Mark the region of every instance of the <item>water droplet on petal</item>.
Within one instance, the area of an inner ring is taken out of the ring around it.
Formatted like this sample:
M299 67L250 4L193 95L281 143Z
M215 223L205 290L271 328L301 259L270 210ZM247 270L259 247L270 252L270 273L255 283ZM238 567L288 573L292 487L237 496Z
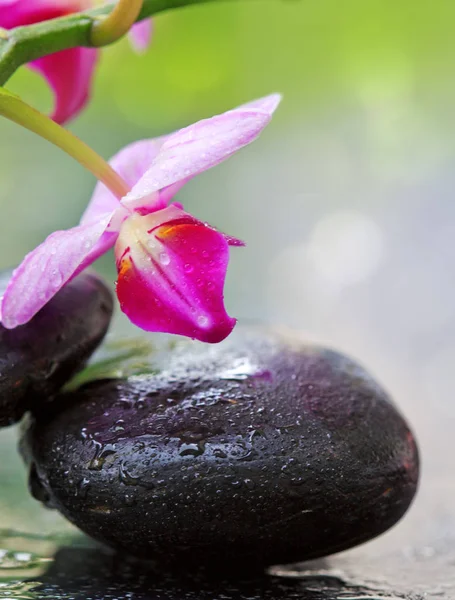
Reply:
M161 252L159 256L159 257L161 264L165 266L169 264L170 262L170 255L165 252Z
M186 263L184 266L184 271L189 274L189 273L193 272L194 268L190 263Z
M61 286L62 282L62 277L60 273L56 270L54 270L51 275L51 282L54 288L57 288Z
M208 318L204 315L199 315L197 319L198 325L202 327L207 326L208 322Z

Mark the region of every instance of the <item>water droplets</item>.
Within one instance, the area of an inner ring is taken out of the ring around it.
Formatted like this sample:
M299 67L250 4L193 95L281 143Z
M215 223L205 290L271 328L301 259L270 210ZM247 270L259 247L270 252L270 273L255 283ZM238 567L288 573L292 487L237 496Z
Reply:
M119 466L119 480L124 484L128 486L137 486L140 482L140 477L135 476L130 473L124 463L123 461Z
M180 447L179 452L180 456L184 457L189 456L195 457L200 456L204 453L205 449L205 443L203 441L196 443L182 443Z
M208 325L209 321L208 317L204 315L199 315L197 318L197 322L200 327L205 327Z
M58 289L62 284L63 280L62 276L58 270L54 269L51 274L51 285L52 285L54 289Z
M194 268L192 264L188 263L187 262L184 266L184 272L187 274L189 274L193 272Z
M159 254L159 258L160 262L163 266L168 266L171 260L171 259L168 253L164 252L162 252Z
M103 467L108 457L116 454L115 444L107 444L103 446L102 444L92 439L92 443L95 447L95 453L88 466L88 469L91 470L100 471Z
M25 551L15 551L1 548L0 551L0 569L1 571L30 569L37 566L41 562L40 558L31 552Z
M79 483L77 488L76 489L76 495L80 495L85 498L87 497L88 492L90 488L90 481L88 478L84 477Z

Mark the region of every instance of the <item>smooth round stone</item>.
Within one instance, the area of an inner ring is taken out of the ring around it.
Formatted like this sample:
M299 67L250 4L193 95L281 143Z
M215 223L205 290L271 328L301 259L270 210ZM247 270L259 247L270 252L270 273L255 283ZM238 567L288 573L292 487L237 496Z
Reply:
M105 335L112 315L113 305L111 293L99 277L92 273L83 273L69 283L28 323L13 330L5 329L0 323L0 426L10 425L20 419L24 413L36 402L57 392L66 381L83 367L89 357ZM11 274L11 270L0 274L0 297L4 291Z
M418 455L415 441L405 421L378 384L357 364L339 353L299 342L267 330L237 330L228 340L214 347L187 342L157 362L158 374L93 382L38 412L22 444L31 472L30 484L35 497L56 508L84 532L114 548L137 556L175 563L188 569L201 565L262 567L269 564L299 561L326 555L357 545L387 530L403 515L415 494L418 477Z

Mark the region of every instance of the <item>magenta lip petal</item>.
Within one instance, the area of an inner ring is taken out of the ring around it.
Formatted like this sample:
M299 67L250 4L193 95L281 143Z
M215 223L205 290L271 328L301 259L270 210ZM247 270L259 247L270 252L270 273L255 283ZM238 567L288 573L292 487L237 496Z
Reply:
M147 251L147 242L140 239L140 248L134 243L140 236L122 230L116 245L116 252L119 274L117 285L117 293L121 308L133 323L145 330L177 334L212 343L222 341L232 330L236 321L227 314L224 306L223 291L229 256L228 244L223 235L175 207L169 207L152 216L136 218L136 227L141 226L156 250L152 252ZM157 217L160 221L154 226L150 226ZM166 215L171 217L166 220L162 219ZM138 219L143 219L140 225Z
M228 234L223 234L223 235L229 246L236 247L243 247L247 246L245 242L239 239L232 236L226 235Z

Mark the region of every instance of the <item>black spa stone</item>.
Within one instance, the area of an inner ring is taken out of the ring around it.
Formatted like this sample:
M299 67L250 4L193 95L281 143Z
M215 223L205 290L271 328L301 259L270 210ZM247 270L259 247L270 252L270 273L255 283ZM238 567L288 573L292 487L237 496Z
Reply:
M105 335L112 315L113 303L110 291L95 274L85 273L80 275L68 284L28 323L13 330L9 330L0 325L0 426L10 425L20 419L26 410L35 403L55 393L76 372L81 368ZM11 275L11 271L0 273L0 297L3 292Z
M30 470L30 486L36 498L57 509L84 532L118 550L191 569L197 565L261 567L270 564L305 560L347 549L380 534L397 522L407 509L415 493L418 479L418 455L415 441L405 421L378 384L357 364L337 352L304 344L269 331L240 329L218 347L187 343L155 363L159 374L95 382L56 400L54 404L36 413L22 444Z

